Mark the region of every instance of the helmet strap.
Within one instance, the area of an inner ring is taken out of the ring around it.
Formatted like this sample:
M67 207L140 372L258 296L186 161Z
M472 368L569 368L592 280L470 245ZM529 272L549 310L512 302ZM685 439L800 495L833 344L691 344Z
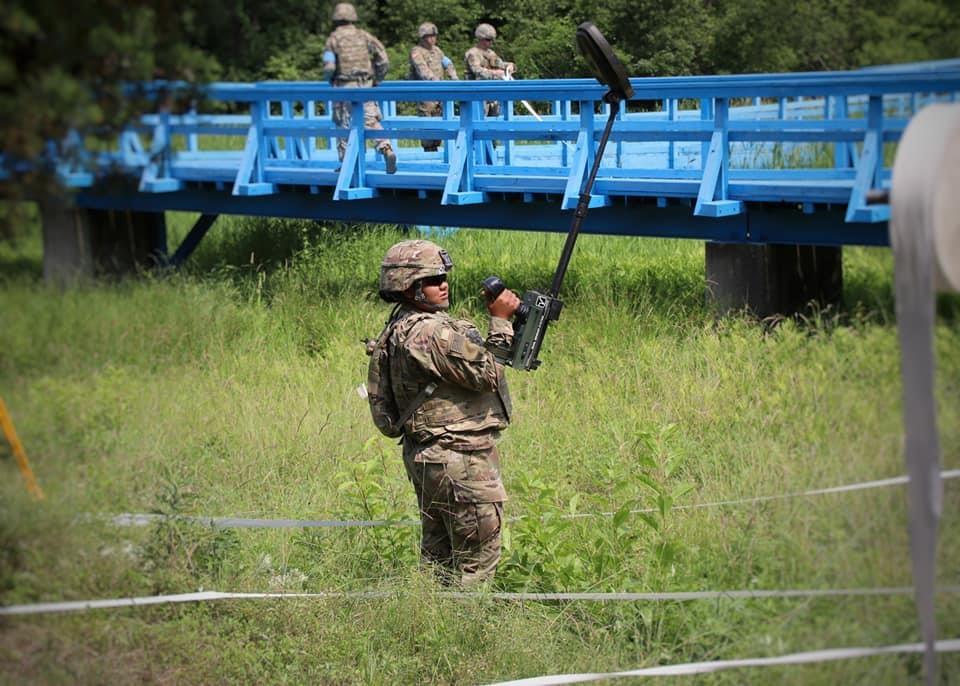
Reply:
M403 303L398 301L393 307L388 318L387 325L396 319L403 308Z

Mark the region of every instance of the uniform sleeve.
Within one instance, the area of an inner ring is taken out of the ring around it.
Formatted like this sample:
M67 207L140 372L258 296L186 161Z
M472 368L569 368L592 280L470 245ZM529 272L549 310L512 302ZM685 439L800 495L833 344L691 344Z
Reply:
M493 72L486 67L484 57L481 51L476 49L471 49L466 53L465 58L468 73L473 75L474 79L490 79L494 78Z
M474 72L475 78L492 80L501 78L493 72L496 69L504 69L504 61L492 50L471 49L467 56L468 66Z
M496 391L500 382L502 369L491 352L485 347L483 338L475 327L462 323L455 324L451 321L431 322L422 323L413 334L407 348L410 355L426 373L443 381L476 391ZM512 327L508 321L500 320L508 326Z
M441 63L442 67L445 71L449 80L459 80L455 65L451 59L444 54L442 54Z
M336 44L332 33L327 39L324 46L323 55L323 71L324 79L328 81L332 80L336 74L337 65L336 50Z
M489 334L486 343L488 346L505 349L509 349L512 345L513 341L514 331L511 320L490 316Z

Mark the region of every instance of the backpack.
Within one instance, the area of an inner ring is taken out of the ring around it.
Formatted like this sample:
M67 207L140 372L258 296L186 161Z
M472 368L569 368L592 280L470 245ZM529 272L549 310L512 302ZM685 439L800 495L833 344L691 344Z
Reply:
M366 340L366 352L370 357L366 385L367 397L373 421L379 431L387 437L394 438L401 436L403 432L400 412L397 407L390 383L389 338L393 328L393 323L386 325L377 340Z

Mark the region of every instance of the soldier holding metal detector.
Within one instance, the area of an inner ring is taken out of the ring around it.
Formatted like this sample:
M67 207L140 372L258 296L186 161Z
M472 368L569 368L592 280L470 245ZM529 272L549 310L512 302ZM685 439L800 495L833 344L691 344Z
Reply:
M396 304L378 340L368 342L367 350L371 357L368 370L367 393L374 424L387 436L400 437L405 470L415 489L422 523L421 558L434 566L444 582L467 587L493 578L501 552L501 529L506 493L500 477L499 436L510 422L511 404L502 366L487 347L510 348L513 331L510 319L520 302L517 295L506 289L488 303L489 333L486 341L471 322L452 318L447 312L449 306L447 276L454 264L447 252L428 240L407 240L390 247L380 267L379 294L383 300Z

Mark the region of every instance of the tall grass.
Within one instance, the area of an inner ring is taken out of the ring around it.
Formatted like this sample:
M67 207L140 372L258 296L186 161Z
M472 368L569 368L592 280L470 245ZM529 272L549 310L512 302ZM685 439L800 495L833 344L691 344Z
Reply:
M301 221L221 220L184 270L60 291L41 284L37 240L0 248L0 389L47 499L32 502L11 458L0 460L0 598L5 604L187 592L201 588L234 591L388 591L386 597L234 601L11 618L0 621L0 680L20 683L476 683L553 672L613 671L666 663L779 654L810 649L917 641L915 613L910 596L629 603L512 603L442 598L431 578L417 569L416 511L395 444L377 434L356 391L367 366L360 339L378 332L389 310L376 296L377 265L386 249L403 235L393 227L329 225ZM563 288L565 308L547 336L538 372L508 373L517 415L502 444L509 520L495 591L628 591L889 587L910 585L904 491L896 488L715 506L709 504L885 478L903 473L898 346L892 306L890 254L881 249L844 249L844 306L769 327L738 316L716 320L705 301L701 242L582 236ZM457 262L451 279L455 314L485 321L478 283L495 272L517 291L547 287L563 242L563 235L462 230L442 240ZM896 656L698 677L696 683L920 683L918 658ZM942 298L936 334L939 408L944 467L960 467L960 340L956 298ZM220 529L196 523L185 515L344 520L395 520L396 525L374 528ZM944 586L960 582L957 482L946 482L938 577ZM960 602L947 594L938 598L941 635L960 634ZM105 516L124 512L157 512L169 517L140 528L113 526ZM940 663L947 683L958 683L959 659L945 655ZM171 216L174 234L186 232L190 217Z

